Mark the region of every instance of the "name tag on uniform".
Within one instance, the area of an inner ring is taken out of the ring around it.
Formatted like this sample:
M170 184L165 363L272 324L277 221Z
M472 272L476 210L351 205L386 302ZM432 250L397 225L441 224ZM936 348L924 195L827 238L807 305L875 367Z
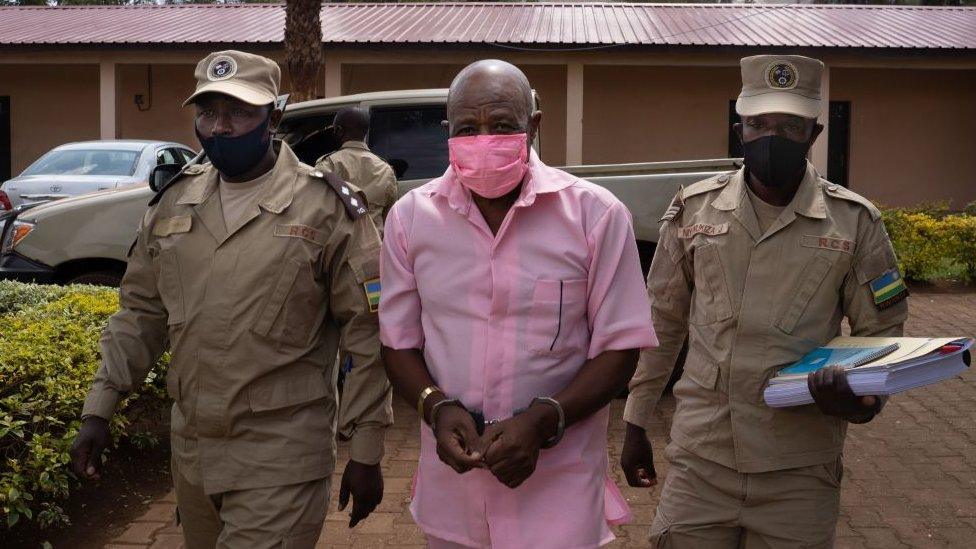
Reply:
M295 225L276 225L274 229L274 235L277 237L290 237L299 238L320 245L324 245L324 238L321 232L315 228L304 225L297 224Z
M161 219L154 224L153 231L153 235L163 237L174 234L190 232L192 224L192 217L189 215Z
M853 254L855 249L855 242L853 241L831 237L812 235L803 235L801 239L801 245L805 247L825 249L843 252L849 254Z
M703 234L707 236L713 236L725 234L729 231L729 224L728 222L716 225L704 223L699 223L684 227L680 227L678 231L678 237L685 239L690 238L698 234Z

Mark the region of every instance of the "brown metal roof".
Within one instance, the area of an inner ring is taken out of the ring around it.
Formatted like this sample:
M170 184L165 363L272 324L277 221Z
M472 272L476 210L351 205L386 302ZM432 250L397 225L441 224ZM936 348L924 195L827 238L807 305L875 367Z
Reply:
M650 4L577 2L525 3L456 2L452 3L364 4L327 4L321 9L324 43L374 44L483 44L503 46L552 47L650 46L654 45L861 48L976 49L976 8L810 5ZM283 39L284 6L264 4L212 5L37 7L0 7L0 45L121 44L279 44Z

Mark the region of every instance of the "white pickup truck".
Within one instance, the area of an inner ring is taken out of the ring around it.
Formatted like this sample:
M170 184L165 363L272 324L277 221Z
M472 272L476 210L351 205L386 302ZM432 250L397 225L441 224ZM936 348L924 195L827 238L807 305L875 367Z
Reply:
M140 221L154 192L147 183L54 201L23 211L15 211L0 215L0 277L44 282L118 285L125 268L125 257ZM399 177L400 195L442 174L448 165L447 130L442 123L445 118L447 89L430 89L366 93L298 103L287 108L279 129L279 136L291 145L301 160L309 164L337 147L327 132L322 132L340 108L358 105L370 111L371 126L367 141L373 151L390 162ZM628 206L633 215L636 236L643 268L647 270L658 236L658 222L679 187L737 168L737 158L607 165L569 166L562 169L609 189Z

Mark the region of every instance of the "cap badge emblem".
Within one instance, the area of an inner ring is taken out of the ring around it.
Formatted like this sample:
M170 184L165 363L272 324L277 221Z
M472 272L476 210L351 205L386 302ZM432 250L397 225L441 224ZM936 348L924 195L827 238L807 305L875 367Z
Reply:
M228 79L232 77L237 73L238 67L236 61L232 58L228 56L218 56L211 61L207 70L207 76L210 81L219 81Z
M772 64L767 68L766 75L767 82L770 87L776 89L792 89L796 87L798 79L798 73L796 68L792 63L784 62L777 62Z

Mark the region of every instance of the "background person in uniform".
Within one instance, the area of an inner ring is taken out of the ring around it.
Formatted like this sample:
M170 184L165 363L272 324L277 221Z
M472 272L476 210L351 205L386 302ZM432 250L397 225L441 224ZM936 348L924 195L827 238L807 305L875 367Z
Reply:
M368 199L370 216L381 235L383 230L385 215L397 197L397 181L393 170L387 162L370 151L365 141L369 126L369 117L366 111L357 107L350 107L339 110L331 127L337 140L342 144L340 149L319 159L316 164L317 169L330 171L361 189Z
M345 181L351 183L360 189L367 197L369 214L381 237L383 232L385 215L397 197L397 180L393 170L383 159L371 152L365 141L369 126L369 115L364 109L357 107L348 107L338 111L332 125L328 130L341 145L339 149L320 158L316 164L318 169L332 172ZM344 388L345 377L352 365L347 355L340 353L339 360L341 367L338 384Z
M196 66L197 91L185 102L196 108L195 128L211 164L192 166L153 201L139 229L121 286L120 309L111 319L101 341L102 363L84 406L82 426L72 448L73 467L80 475L98 478L102 450L110 444L108 422L120 397L139 388L148 370L168 346L172 353L166 388L175 401L172 411L172 471L185 538L189 549L218 547L241 548L313 547L323 526L335 458L335 423L342 437L351 438L350 461L342 477L340 508L353 496L351 526L366 516L382 501L383 482L379 466L386 427L391 424L390 390L379 356L377 318L365 286L377 282L379 238L362 204L342 192L343 182L299 162L287 145L271 139L282 112L274 109L281 73L275 61L242 52L226 51L209 55ZM336 403L334 360L339 335L354 363L341 404Z
M734 127L743 142L745 165L740 171L702 181L680 191L664 217L659 244L647 279L660 346L642 353L624 414L627 429L621 464L630 485L648 487L655 483L651 449L645 432L686 335L690 346L682 377L673 389L677 404L666 454L671 463L651 529L655 546L707 548L764 547L830 547L834 538L842 470L841 456L848 423L867 423L881 410L881 398L853 396L843 370L822 370L808 379L816 405L777 409L765 405L762 393L768 379L779 369L840 334L842 318L847 317L854 336L901 336L908 311L904 284L885 294L872 285L896 269L895 256L876 207L859 195L821 179L805 156L822 129L815 119L821 111L820 90L822 62L799 56L755 56L741 60L743 87L736 106L743 122Z
M453 80L448 97L450 166L443 176L407 194L395 204L388 217L382 265L384 292L380 318L384 357L394 386L422 414L421 453L411 512L433 547L491 547L497 549L595 547L613 540L607 522L628 520L627 504L607 474L608 405L632 375L639 348L656 345L629 212L609 191L543 164L530 146L540 125L541 112L533 111L532 90L524 74L510 63L490 60L470 64Z

